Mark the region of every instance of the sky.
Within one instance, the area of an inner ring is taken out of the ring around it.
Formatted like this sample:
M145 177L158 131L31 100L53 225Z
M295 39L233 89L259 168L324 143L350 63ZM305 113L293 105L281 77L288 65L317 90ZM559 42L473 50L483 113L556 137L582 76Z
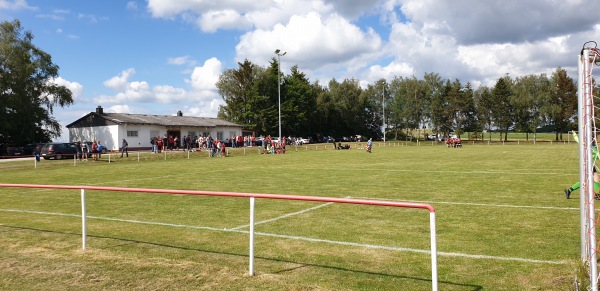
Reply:
M327 83L331 80L358 79L364 87L382 78L413 77L422 78L425 73L438 73L443 78L471 83L475 89L481 85L493 86L498 78L508 74L513 77L544 73L549 75L560 66L576 79L577 57L584 43L590 40L600 42L600 1L562 0L224 0L140 0L133 1L68 0L0 0L0 21L19 20L24 30L33 32L35 45L51 55L54 64L60 66L59 77L52 81L72 89L74 104L64 108L56 107L53 114L63 127L63 135L56 140L68 141L68 132L64 126L102 106L105 112L172 115L181 110L185 116L216 117L219 106L224 104L215 85L223 70L234 69L245 59L265 67L275 56L276 48L286 53L281 59L281 71L287 75L294 64L313 82Z

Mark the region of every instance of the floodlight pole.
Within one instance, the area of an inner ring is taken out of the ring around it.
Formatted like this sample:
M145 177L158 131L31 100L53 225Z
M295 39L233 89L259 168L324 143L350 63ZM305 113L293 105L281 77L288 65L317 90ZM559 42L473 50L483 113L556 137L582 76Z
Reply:
M285 52L281 53L281 52L278 48L277 50L276 48L275 53L278 57L278 115L279 135L279 141L280 145L282 142L282 138L281 140L282 135L281 130L281 92L280 85L281 87L280 72L280 57L285 55L287 53Z

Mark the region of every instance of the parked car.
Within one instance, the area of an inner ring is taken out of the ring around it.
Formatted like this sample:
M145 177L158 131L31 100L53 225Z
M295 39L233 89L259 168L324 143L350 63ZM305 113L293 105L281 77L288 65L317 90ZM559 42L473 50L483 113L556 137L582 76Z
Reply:
M23 147L14 145L10 145L8 146L7 147L7 156L22 156L23 154Z
M306 138L298 137L295 141L296 145L310 144L310 139Z
M23 154L26 155L33 155L41 153L41 150L45 144L46 143L31 143L33 144L28 144L24 147Z
M41 156L45 159L53 159L72 158L77 152L76 146L72 143L53 142L45 144L41 151Z

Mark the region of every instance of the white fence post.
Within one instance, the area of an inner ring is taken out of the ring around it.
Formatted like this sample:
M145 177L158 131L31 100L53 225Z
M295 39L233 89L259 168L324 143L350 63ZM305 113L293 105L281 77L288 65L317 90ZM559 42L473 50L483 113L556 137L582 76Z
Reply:
M431 251L432 273L432 290L437 291L438 289L438 285L437 262L437 258L436 235L436 229L435 216L435 212L430 212L430 227L431 247Z
M249 276L253 276L254 274L254 221L255 199L254 197L250 197L250 218L249 243Z
M86 213L85 194L85 189L81 189L81 199L82 219L82 250L85 251L86 247Z

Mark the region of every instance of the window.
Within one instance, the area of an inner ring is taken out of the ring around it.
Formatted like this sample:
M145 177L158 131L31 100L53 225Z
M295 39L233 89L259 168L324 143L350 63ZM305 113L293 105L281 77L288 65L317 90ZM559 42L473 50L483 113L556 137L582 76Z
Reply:
M151 139L153 137L158 137L160 133L158 132L160 131L150 131L150 135Z
M127 131L127 137L138 137L138 131Z
M222 131L218 131L220 132L217 132L217 139L220 140L224 140L223 135L224 133Z
M237 133L234 131L230 131L230 136L233 137L237 137Z

